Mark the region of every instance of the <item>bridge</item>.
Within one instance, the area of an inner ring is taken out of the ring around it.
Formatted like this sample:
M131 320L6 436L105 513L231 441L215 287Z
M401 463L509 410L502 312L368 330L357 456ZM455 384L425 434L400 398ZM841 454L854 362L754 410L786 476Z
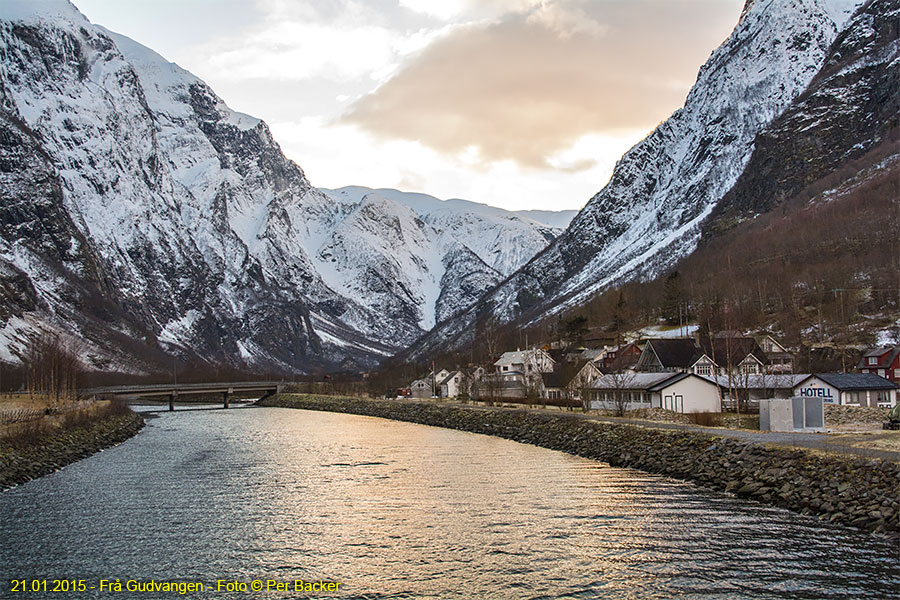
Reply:
M162 397L168 397L169 403L169 410L173 412L176 399L181 396L208 394L221 394L224 409L229 408L229 397L234 394L254 393L259 392L266 396L272 395L280 392L285 383L279 382L233 382L231 383L204 383L139 385L100 387L81 390L82 395L93 396L112 396L132 399Z

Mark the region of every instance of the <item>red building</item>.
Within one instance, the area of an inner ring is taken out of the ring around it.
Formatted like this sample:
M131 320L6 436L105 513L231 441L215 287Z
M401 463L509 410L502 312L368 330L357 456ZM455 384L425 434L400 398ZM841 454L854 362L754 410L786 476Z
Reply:
M864 373L870 373L878 375L895 383L900 383L900 346L890 347L870 349L865 353L857 366L857 371Z

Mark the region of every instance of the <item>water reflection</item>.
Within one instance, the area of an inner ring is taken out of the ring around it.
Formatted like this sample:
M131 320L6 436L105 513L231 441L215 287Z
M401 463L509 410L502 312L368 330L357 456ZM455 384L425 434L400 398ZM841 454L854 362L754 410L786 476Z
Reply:
M342 582L340 598L675 598L887 598L900 588L895 549L883 540L808 518L702 491L695 486L491 437L363 417L282 409L247 409L161 413L136 439L0 496L3 579L61 577L215 581L219 579L333 580ZM197 595L201 598L249 598L254 594L235 592ZM295 597L294 592L271 592L257 597ZM82 597L124 597L95 591Z

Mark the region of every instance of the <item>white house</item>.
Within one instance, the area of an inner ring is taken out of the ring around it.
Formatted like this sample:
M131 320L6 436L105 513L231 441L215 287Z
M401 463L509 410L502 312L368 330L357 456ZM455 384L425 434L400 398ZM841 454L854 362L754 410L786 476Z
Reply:
M865 407L886 406L895 406L897 402L897 385L875 374L855 373L817 373L807 377L794 387L794 396L822 398L824 402L844 405Z
M540 373L551 373L554 369L555 361L548 353L541 349L526 349L513 352L505 352L494 364L497 373L504 373L517 371L527 376Z
M418 379L412 382L409 387L413 398L430 398L433 394L432 382L430 377L422 379Z
M438 378L439 396L443 398L454 398L459 396L464 378L462 371L447 372L449 373L442 379Z
M595 362L591 361L586 361L571 380L566 385L567 393L569 398L575 400L582 400L582 390L587 387L595 380L603 374Z
M434 374L434 379L438 384L443 381L449 376L451 372L446 369L442 369Z
M769 360L768 371L771 373L793 373L793 355L781 344L770 335L767 335L759 341L759 346Z
M693 374L692 373L636 373L627 375L617 374L603 375L594 380L586 391L590 396L592 409L615 409L616 397L617 393L624 393L630 409L657 407L682 413L721 412L721 404L717 387L711 380Z

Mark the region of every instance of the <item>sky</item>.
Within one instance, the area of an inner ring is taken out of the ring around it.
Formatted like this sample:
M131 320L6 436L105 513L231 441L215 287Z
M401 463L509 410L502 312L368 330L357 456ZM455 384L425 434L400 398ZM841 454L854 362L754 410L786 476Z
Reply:
M314 186L332 188L348 185L395 188L445 198L462 198L510 209L578 210L606 184L620 156L681 106L703 63L739 21L743 0L72 0L91 21L136 40L205 80L231 108L266 120L286 155L300 165Z

